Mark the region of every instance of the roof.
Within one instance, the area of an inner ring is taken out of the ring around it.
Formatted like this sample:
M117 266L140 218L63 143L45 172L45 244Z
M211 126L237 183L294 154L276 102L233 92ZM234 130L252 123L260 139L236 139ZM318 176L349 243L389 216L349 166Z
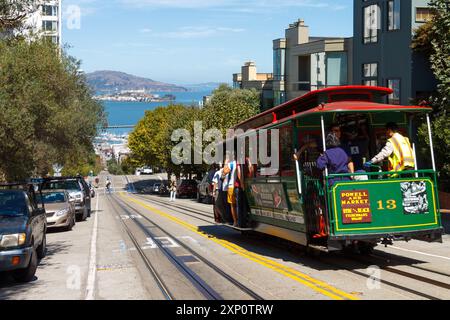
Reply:
M304 104L306 108L313 108L317 106L322 102L318 100L321 97L327 97L326 102L331 94L359 94L363 93L370 94L377 94L381 96L385 96L393 93L393 89L382 87L375 87L369 86L356 85L352 86L345 86L331 87L309 92L302 96L293 99L273 108L263 112L238 124L236 128L241 127L250 122L257 119L262 118L268 115L274 114L288 110Z
M432 111L432 108L423 106L413 106L395 105L376 103L372 102L358 101L340 101L338 102L334 102L322 105L299 114L296 116L301 116L313 113L336 112L366 111L375 112L390 111L394 111L427 112Z

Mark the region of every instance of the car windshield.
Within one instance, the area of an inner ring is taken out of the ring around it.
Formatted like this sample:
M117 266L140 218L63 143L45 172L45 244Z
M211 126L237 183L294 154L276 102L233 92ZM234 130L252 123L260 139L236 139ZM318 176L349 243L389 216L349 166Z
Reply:
M46 190L51 190L60 189L74 191L81 191L81 189L79 183L75 180L68 180L64 181L50 182L44 184L43 189Z
M0 191L0 217L7 216L22 216L27 214L27 208L25 196L22 192L8 192Z
M56 192L52 193L43 193L42 196L38 195L37 196L38 201L41 202L41 198L45 204L54 203L64 203L65 201L65 196L63 192Z

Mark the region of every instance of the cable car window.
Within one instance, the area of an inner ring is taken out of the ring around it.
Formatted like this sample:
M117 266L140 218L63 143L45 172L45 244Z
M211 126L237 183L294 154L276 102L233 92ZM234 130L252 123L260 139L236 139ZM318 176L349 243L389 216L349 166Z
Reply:
M292 125L290 124L279 129L280 135L279 134L280 140L280 166L281 176L289 176L294 174L294 167L292 158L294 153L293 146L293 134Z

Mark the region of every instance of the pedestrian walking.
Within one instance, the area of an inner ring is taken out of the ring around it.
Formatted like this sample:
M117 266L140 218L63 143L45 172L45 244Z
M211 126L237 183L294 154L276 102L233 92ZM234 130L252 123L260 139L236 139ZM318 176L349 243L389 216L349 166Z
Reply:
M172 175L170 181L170 189L169 187L170 193L170 202L174 202L176 201L177 183L176 176L174 175Z

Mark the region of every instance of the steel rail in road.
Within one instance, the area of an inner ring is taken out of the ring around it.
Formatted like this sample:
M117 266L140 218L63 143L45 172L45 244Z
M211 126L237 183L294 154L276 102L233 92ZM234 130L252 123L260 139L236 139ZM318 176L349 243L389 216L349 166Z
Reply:
M177 255L167 248L163 246L159 246L162 252L168 259L196 288L207 300L225 300L199 276L182 261ZM153 239L157 237L152 233L152 232L136 219L131 219L147 236ZM133 213L122 204L124 203L120 201L114 196L111 197L114 201L127 215L131 217ZM150 222L164 233L168 234L152 221L148 220ZM140 214L136 209L136 211L140 216Z
M337 261L337 256L333 256L334 260L332 262L324 260L323 257L317 256L316 259L325 265L327 265L334 268L338 267L342 270L344 270L362 277L369 279L374 279L372 275L367 273L358 271L348 267L345 263L340 263ZM376 280L384 284L421 297L431 300L441 300L439 298L417 290L410 288L404 286L382 278ZM383 270L383 268L377 265L373 262L369 263L367 260L363 262L363 260L361 257L353 256L345 256L347 257L340 256L341 260L346 260L352 262L353 264L356 262L362 265L359 269L366 269L372 266L376 266ZM425 282L423 277L419 281ZM384 270L388 272L393 272L390 270ZM407 278L414 279L412 276ZM398 272L394 274L400 275ZM434 283L426 282L430 284ZM411 275L410 273L407 274Z
M197 259L202 262L231 283L232 284L255 300L264 300L261 296L231 276L215 265L210 261L195 251L190 247L181 241L176 242ZM124 201L120 201L122 204L141 216L160 230L165 234L174 239L176 238L169 232L154 222L154 221L147 217L142 215L139 211ZM125 210L130 212L121 205L120 206ZM162 247L162 249L165 249L170 252L171 251ZM139 222L135 220L136 223L140 224Z
M216 223L214 220L213 216L211 215L204 214L194 210L188 208L175 205L173 203L169 204L168 203L158 199L144 197L139 195L135 195L139 198L145 201L153 202L154 203L169 209L173 209L182 214L196 219L205 222L212 224ZM210 220L205 219L198 217L200 216L204 216L210 218ZM196 216L186 213L186 211L198 215Z
M135 248L141 257L145 265L150 272L156 283L159 289L160 289L166 300L174 300L174 297L167 285L164 282L162 278L152 264L141 247L132 233L130 229L122 219L121 220L120 214L114 205L112 205L114 211L124 227L126 232L131 240ZM111 205L113 203L110 201Z
M136 193L132 193L137 197L143 200L154 201L152 202L158 203L158 204L170 209L175 208L195 214L201 216L212 219L208 220L191 215L181 211L177 210L178 211L183 214L205 222L215 224L214 218L212 215L205 211L199 209L198 211L190 209L191 208L182 207L172 202L170 205L165 202L161 200L152 198L150 199L145 197L141 194ZM126 178L128 185L133 185L133 189L136 190L134 186L134 182L130 182L127 176L126 177Z
M236 244L223 239L216 238L215 236L199 231L197 226L188 223L172 215L151 206L135 198L125 195L125 192L120 194L121 197L141 206L152 212L168 219L205 238L231 251L236 254L274 271L281 275L285 276L301 284L334 300L359 300L359 298L353 294L350 294L339 289L323 281L314 278L291 267L282 264L258 254L247 250L244 248Z

